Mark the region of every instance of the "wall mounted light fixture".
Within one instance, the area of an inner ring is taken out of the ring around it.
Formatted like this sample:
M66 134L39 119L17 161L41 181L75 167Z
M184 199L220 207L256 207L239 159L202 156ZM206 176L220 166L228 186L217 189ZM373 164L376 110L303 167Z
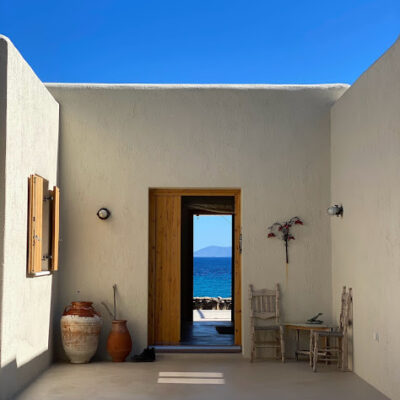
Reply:
M109 218L111 216L111 212L106 208L100 208L97 213L97 215L101 220L105 220Z
M336 215L337 216L343 216L343 206L341 205L336 205L332 206L327 209L327 213L332 216Z

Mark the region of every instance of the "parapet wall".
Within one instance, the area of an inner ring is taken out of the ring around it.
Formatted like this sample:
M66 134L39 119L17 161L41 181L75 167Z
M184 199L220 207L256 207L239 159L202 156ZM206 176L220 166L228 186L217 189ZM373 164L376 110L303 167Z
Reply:
M231 310L232 308L232 298L212 297L194 297L193 300L193 308L194 310L198 309L207 310Z

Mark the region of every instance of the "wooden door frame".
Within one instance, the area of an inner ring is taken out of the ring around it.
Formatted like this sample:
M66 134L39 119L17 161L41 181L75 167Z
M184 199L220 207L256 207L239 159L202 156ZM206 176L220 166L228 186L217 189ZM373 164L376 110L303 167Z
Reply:
M155 196L159 195L168 196L205 196L234 197L234 295L234 343L237 347L242 345L242 300L241 269L241 189L237 188L149 188L149 261L148 284L148 345L154 344L154 316L155 294L155 200Z

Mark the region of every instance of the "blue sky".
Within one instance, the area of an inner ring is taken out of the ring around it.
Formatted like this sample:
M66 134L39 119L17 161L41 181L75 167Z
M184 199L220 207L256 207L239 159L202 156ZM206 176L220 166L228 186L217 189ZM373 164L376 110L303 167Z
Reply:
M226 247L232 245L232 216L222 216L203 215L199 216L194 216L194 252L208 246L214 245Z
M399 34L400 20L400 0L270 1L198 0L174 1L64 0L36 1L0 0L0 33L9 36L42 81L65 82L143 83L325 83L340 82L351 83L394 42Z

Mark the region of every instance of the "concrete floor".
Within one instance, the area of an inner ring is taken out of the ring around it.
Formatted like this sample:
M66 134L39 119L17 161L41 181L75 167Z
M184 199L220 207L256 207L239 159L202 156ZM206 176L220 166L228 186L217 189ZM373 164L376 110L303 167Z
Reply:
M106 399L175 400L183 399L198 400L244 400L259 399L284 400L318 400L382 400L387 398L354 374L338 372L334 367L321 366L320 371L314 374L305 362L289 362L282 364L276 361L259 361L252 364L238 354L161 354L156 363L116 363L104 362L81 365L55 364L19 395L18 400L52 400L73 399L98 400ZM179 383L157 383L162 382L181 382Z

